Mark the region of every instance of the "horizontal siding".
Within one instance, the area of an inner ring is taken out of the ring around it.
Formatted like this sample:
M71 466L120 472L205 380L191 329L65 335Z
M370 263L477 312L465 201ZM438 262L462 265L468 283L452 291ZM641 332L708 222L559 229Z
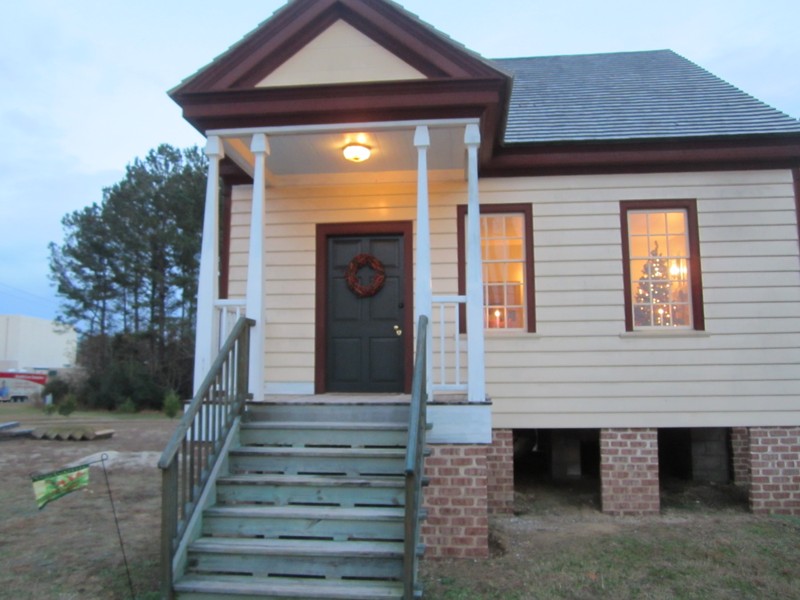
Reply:
M487 388L495 403L494 424L498 427L686 426L689 413L695 426L758 423L800 422L800 266L794 199L789 172L707 173L601 177L549 178L547 182L524 179L483 182L482 203L533 201L537 312L537 335L487 336ZM697 199L707 332L677 336L625 334L624 323L619 200Z
M486 342L487 393L492 397L495 427L710 426L800 423L800 261L791 173L774 171L490 179L480 181L482 204L531 203L533 211L537 333L489 332ZM316 224L415 219L415 186L407 184L371 185L268 189L266 207L265 273L266 277L266 379L271 383L313 383ZM688 199L697 199L707 331L643 335L625 333L619 205L620 200ZM463 182L431 183L431 234L434 294L454 294L457 290L456 205L467 203ZM246 278L249 223L249 188L235 188L233 207L230 281L232 293L243 295Z

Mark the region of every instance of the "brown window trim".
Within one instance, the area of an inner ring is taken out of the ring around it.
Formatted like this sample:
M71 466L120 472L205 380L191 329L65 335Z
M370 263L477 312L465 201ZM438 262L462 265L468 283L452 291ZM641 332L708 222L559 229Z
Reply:
M480 210L481 214L520 213L524 214L526 247L525 264L526 323L527 332L536 333L535 291L533 239L533 217L531 204L493 204L491 205L481 205ZM466 245L465 238L468 209L467 205L457 205L457 231L458 271L458 295L466 295ZM461 333L466 333L466 310L459 310L459 328Z
M794 189L795 200L796 218L797 225L798 231L798 239L800 242L800 167L797 167L792 170Z
M628 212L640 210L670 210L681 209L686 211L687 217L688 236L690 257L689 261L692 298L692 305L693 329L699 331L705 331L699 233L696 200L692 199L679 199L677 200L644 200L620 201L620 211L624 283L626 331L630 332L634 331L630 264L628 225Z

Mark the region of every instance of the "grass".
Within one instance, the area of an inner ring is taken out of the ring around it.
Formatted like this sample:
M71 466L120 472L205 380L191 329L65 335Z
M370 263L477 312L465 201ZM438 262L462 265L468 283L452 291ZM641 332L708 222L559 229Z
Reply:
M38 407L29 402L24 403L6 403L0 404L0 422L17 421L31 422L44 420L49 423L62 423L66 424L83 421L110 420L119 420L128 421L132 420L167 419L163 412L156 411L144 411L136 413L111 412L103 410L77 410L68 416L63 416L56 413L47 415L42 407Z
M503 555L469 565L453 561L425 564L426 600L494 600L627 598L705 600L800 597L800 574L796 566L800 561L800 519L758 518L749 516L730 520L723 516L718 519L704 519L702 525L665 523L657 519L635 527L625 527L617 533L563 541L555 548L544 538L537 549L534 531L532 543L520 555L521 547L508 547Z

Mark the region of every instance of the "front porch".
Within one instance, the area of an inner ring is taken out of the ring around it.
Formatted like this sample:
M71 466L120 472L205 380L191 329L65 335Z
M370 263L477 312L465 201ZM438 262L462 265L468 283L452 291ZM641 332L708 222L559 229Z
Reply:
M402 361L411 364L414 332L413 324L423 314L431 319L428 368L429 394L463 393L469 402L485 403L483 332L483 290L477 176L480 135L477 119L235 129L208 131L209 172L200 274L194 386L198 387L221 342L240 315L256 322L251 340L250 390L257 401L272 396L306 396L330 391L326 377L343 361L325 360L335 350L325 335L326 279L321 273L319 227L340 228L343 224L408 222L413 250L404 280L409 300L403 319L384 335L408 336ZM432 245L432 221L442 222L443 208L431 203L430 187L446 191L448 203L467 204L466 283L463 293L459 293L456 255L444 257ZM342 146L356 137L372 148L372 158L359 164L349 163L341 155ZM219 186L221 172L230 173L232 164L238 169L241 185ZM350 203L353 195L369 194L360 211ZM357 385L347 391L360 392Z

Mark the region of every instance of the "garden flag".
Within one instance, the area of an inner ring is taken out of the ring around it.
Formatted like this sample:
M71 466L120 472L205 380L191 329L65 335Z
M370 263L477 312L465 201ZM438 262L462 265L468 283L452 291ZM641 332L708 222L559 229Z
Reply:
M35 496L38 508L42 509L47 503L88 485L89 481L89 472L90 466L86 464L50 473L32 476L33 486Z

